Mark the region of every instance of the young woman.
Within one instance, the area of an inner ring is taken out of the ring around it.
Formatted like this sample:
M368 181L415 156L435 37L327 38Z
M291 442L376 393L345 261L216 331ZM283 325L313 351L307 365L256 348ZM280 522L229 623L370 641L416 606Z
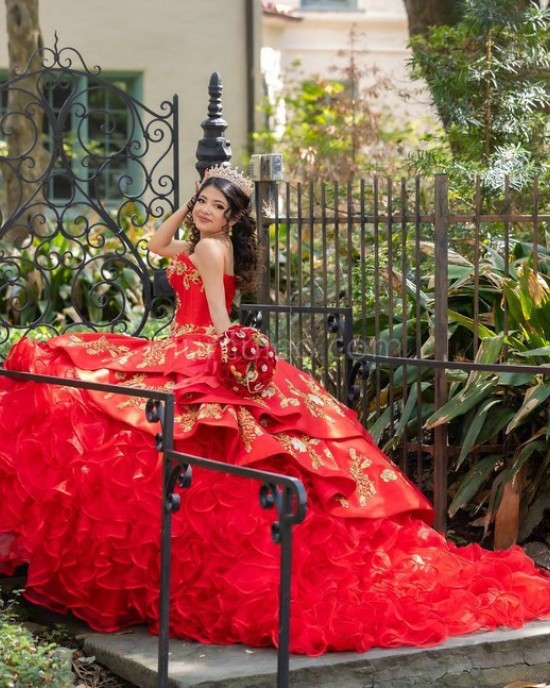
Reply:
M492 553L473 545L459 549L430 527L432 508L426 499L373 443L353 413L338 402L307 375L280 360L272 376L275 355L266 339L232 325L227 314L238 287L247 288L254 282L257 259L255 226L250 214L250 182L231 169L212 168L193 199L164 223L149 244L152 251L172 259L167 273L176 294L177 310L170 338L152 342L115 334L67 334L40 344L23 339L11 352L7 367L134 387L172 390L176 396L175 448L204 457L299 476L309 495L306 520L294 530L291 624L291 651L311 654L402 645L433 645L450 636L501 626L517 627L528 620L550 615L550 577L537 569L519 547ZM28 563L27 598L56 610L73 612L96 629L108 631L144 621L156 629L158 607L161 473L151 435L158 429L145 421L142 404L124 396L0 380L0 568L8 574L16 566ZM271 515L259 508L257 483L197 469L173 524L171 621L173 634L213 644L241 642L256 646L276 644L280 552L270 536ZM244 356L235 344L243 332L264 357ZM189 240L173 238L183 221L191 228ZM228 367L223 354L237 350Z

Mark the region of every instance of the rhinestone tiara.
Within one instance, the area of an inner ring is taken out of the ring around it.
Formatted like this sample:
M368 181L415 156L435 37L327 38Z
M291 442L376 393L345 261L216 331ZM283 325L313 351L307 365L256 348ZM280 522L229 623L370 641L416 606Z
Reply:
M238 186L245 195L251 196L254 190L254 183L242 174L235 168L228 166L217 165L207 169L204 175L203 182L210 178L221 178L229 181Z

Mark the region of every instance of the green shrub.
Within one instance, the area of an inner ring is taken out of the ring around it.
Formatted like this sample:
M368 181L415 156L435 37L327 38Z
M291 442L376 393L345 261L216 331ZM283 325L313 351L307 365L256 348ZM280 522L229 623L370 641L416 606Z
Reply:
M56 644L42 642L36 638L23 626L18 622L9 604L0 607L0 687L5 688L68 688L74 684L68 681Z

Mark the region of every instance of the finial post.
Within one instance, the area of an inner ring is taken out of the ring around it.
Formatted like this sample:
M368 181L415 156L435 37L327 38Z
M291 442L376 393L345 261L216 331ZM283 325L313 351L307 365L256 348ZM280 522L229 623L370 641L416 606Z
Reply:
M204 134L203 138L199 140L196 153L197 162L195 166L202 180L206 169L218 165L225 165L230 161L232 154L230 143L225 137L224 132L228 125L222 117L222 95L223 87L219 73L215 72L211 76L208 89L209 96L208 115L201 123Z

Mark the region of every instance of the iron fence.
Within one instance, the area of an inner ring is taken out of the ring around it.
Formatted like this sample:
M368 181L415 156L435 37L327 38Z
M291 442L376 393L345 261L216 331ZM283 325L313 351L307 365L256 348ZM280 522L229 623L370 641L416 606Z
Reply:
M324 384L345 402L351 391L360 387L360 396L352 392L362 422L397 463L435 501L438 527L444 528L446 519L449 457L458 451L456 436L450 438L446 424L427 430L425 420L446 402L450 383L446 361L451 360L465 372L476 357L485 327L510 335L508 305L498 305L499 292L514 273L513 260L522 254L537 275L550 273L545 240L550 214L541 211L542 197L535 179L533 194L528 199L512 193L506 180L501 198L487 198L478 179L468 200L453 197L446 175L436 175L433 180L361 180L342 186L330 184L261 183L257 189L261 236L265 250L264 283L260 292L276 312L283 307L294 323L293 347L300 355L295 363L317 373L316 352L326 351L326 333L304 319L303 312L344 308L353 310L352 337L343 354L351 375L341 375L338 361L329 367ZM264 326L275 342L286 339L289 325L267 318ZM465 349L460 333L466 326L472 333ZM528 203L529 212L521 212L519 202ZM512 363L504 352L499 364Z

